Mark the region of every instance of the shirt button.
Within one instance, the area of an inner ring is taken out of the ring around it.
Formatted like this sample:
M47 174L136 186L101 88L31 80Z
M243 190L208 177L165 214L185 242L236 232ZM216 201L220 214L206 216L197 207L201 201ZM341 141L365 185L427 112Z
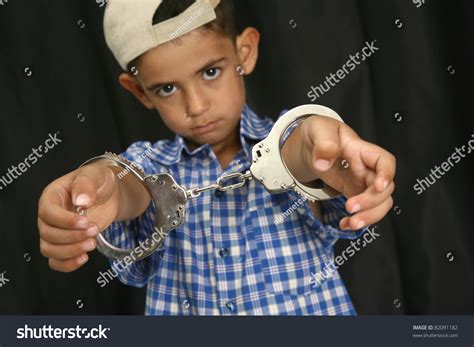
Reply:
M223 192L219 190L217 190L215 191L215 195L217 198L221 198L223 194Z
M220 257L222 258L226 258L228 257L230 253L228 249L226 248L221 248L219 252Z
M232 302L228 302L227 304L226 302L226 307L230 313L235 313L236 311L236 305Z
M190 305L190 301L188 299L184 299L186 300L183 300L182 304L185 309L189 309Z

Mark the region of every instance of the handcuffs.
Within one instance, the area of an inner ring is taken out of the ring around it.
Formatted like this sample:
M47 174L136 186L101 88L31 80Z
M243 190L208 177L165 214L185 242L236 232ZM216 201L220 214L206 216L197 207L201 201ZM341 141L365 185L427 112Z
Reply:
M328 200L341 194L318 179L319 185L308 186L298 182L288 169L282 157L281 151L283 138L290 128L298 122L310 116L316 115L328 117L343 122L340 116L334 111L329 108L318 105L305 105L294 108L280 117L273 127L267 138L255 145L252 150L252 164L249 171L245 173L236 173L224 176L218 179L216 183L204 188L187 189L177 184L174 178L168 174L155 174L146 176L142 170L135 164L113 153L108 153L91 159L82 164L81 167L98 161L106 162L108 166L119 167L139 180L150 195L152 203L156 208L156 221L153 235L140 245L147 244L137 256L131 257L135 260L143 260L161 248L169 232L184 224L186 213L186 203L191 199L199 197L203 192L210 190L227 191L240 188L248 181L255 179L263 185L269 193L276 194L291 190L295 191L309 201ZM120 260L134 253L136 249L121 249L109 243L102 233L96 236L97 250L107 257ZM226 182L237 179L237 183L225 185Z

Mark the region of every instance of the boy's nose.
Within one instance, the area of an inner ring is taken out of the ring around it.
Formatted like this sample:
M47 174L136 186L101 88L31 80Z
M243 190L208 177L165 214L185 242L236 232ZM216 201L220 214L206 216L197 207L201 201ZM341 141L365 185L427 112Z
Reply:
M195 89L187 92L187 101L186 99L187 107L187 112L189 116L194 117L199 116L209 110L210 106L210 102L209 98L205 95L206 94Z

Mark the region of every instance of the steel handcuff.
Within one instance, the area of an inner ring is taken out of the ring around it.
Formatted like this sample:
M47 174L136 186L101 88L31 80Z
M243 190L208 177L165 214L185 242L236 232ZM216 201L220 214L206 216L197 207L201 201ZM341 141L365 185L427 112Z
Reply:
M310 116L325 116L343 122L340 116L330 108L318 105L303 105L290 110L277 120L267 138L255 145L252 150L252 164L248 172L227 175L220 178L217 183L203 188L186 189L176 183L175 179L170 174L156 174L146 176L138 165L112 153L108 153L91 159L82 164L81 167L98 161L105 162L108 166L119 167L131 174L141 182L151 197L151 203L156 207L156 221L153 234L142 244L147 244L147 247L142 249L139 255L132 256L133 260L143 260L161 248L169 232L184 224L186 213L186 204L190 199L199 197L204 191L213 190L227 191L240 188L248 181L255 179L263 185L269 193L276 194L291 190L295 191L306 199L311 201L328 200L341 194L318 180L317 184L310 186L305 185L297 181L289 171L282 157L281 151L285 134L297 123ZM131 255L136 249L121 249L108 242L101 232L96 238L98 251L107 257L119 260ZM225 182L237 179L238 183L225 186Z

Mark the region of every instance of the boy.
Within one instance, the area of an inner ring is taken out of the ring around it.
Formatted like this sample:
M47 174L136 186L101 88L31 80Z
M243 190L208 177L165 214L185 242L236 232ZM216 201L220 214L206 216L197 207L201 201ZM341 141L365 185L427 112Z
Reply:
M146 259L120 269L115 269L113 274L126 284L141 287L147 285L146 315L353 315L355 311L337 270L317 287L311 284L311 274L320 272L333 258L333 246L338 238L354 238L360 236L363 228L380 220L393 206L395 159L390 153L361 139L346 125L325 117L315 116L306 119L294 130L283 146L282 152L288 168L300 182L311 182L319 178L348 197L317 203L303 202L291 213L299 196L293 191L271 195L254 179L239 189L227 192L207 192L188 202L186 223L169 234L162 249ZM130 72L121 74L118 82L151 110L156 109L167 126L177 134L175 141L141 142L133 144L122 156L139 164L147 175L154 173L169 173L185 188L208 186L223 175L247 171L250 167L252 146L266 137L274 124L271 120L258 118L245 103L244 75L252 74L258 58L259 33L253 27L237 33L230 0L109 0L104 21L107 43L122 67ZM121 248L131 249L153 232L155 209L142 185L131 174L118 178L119 171L100 162L80 168L50 184L40 197L38 225L41 237L40 250L53 270L71 272L88 262L87 253L96 247L94 236L107 229L110 242ZM87 217L72 212L74 205L87 209ZM351 164L346 170L340 166L342 157Z

